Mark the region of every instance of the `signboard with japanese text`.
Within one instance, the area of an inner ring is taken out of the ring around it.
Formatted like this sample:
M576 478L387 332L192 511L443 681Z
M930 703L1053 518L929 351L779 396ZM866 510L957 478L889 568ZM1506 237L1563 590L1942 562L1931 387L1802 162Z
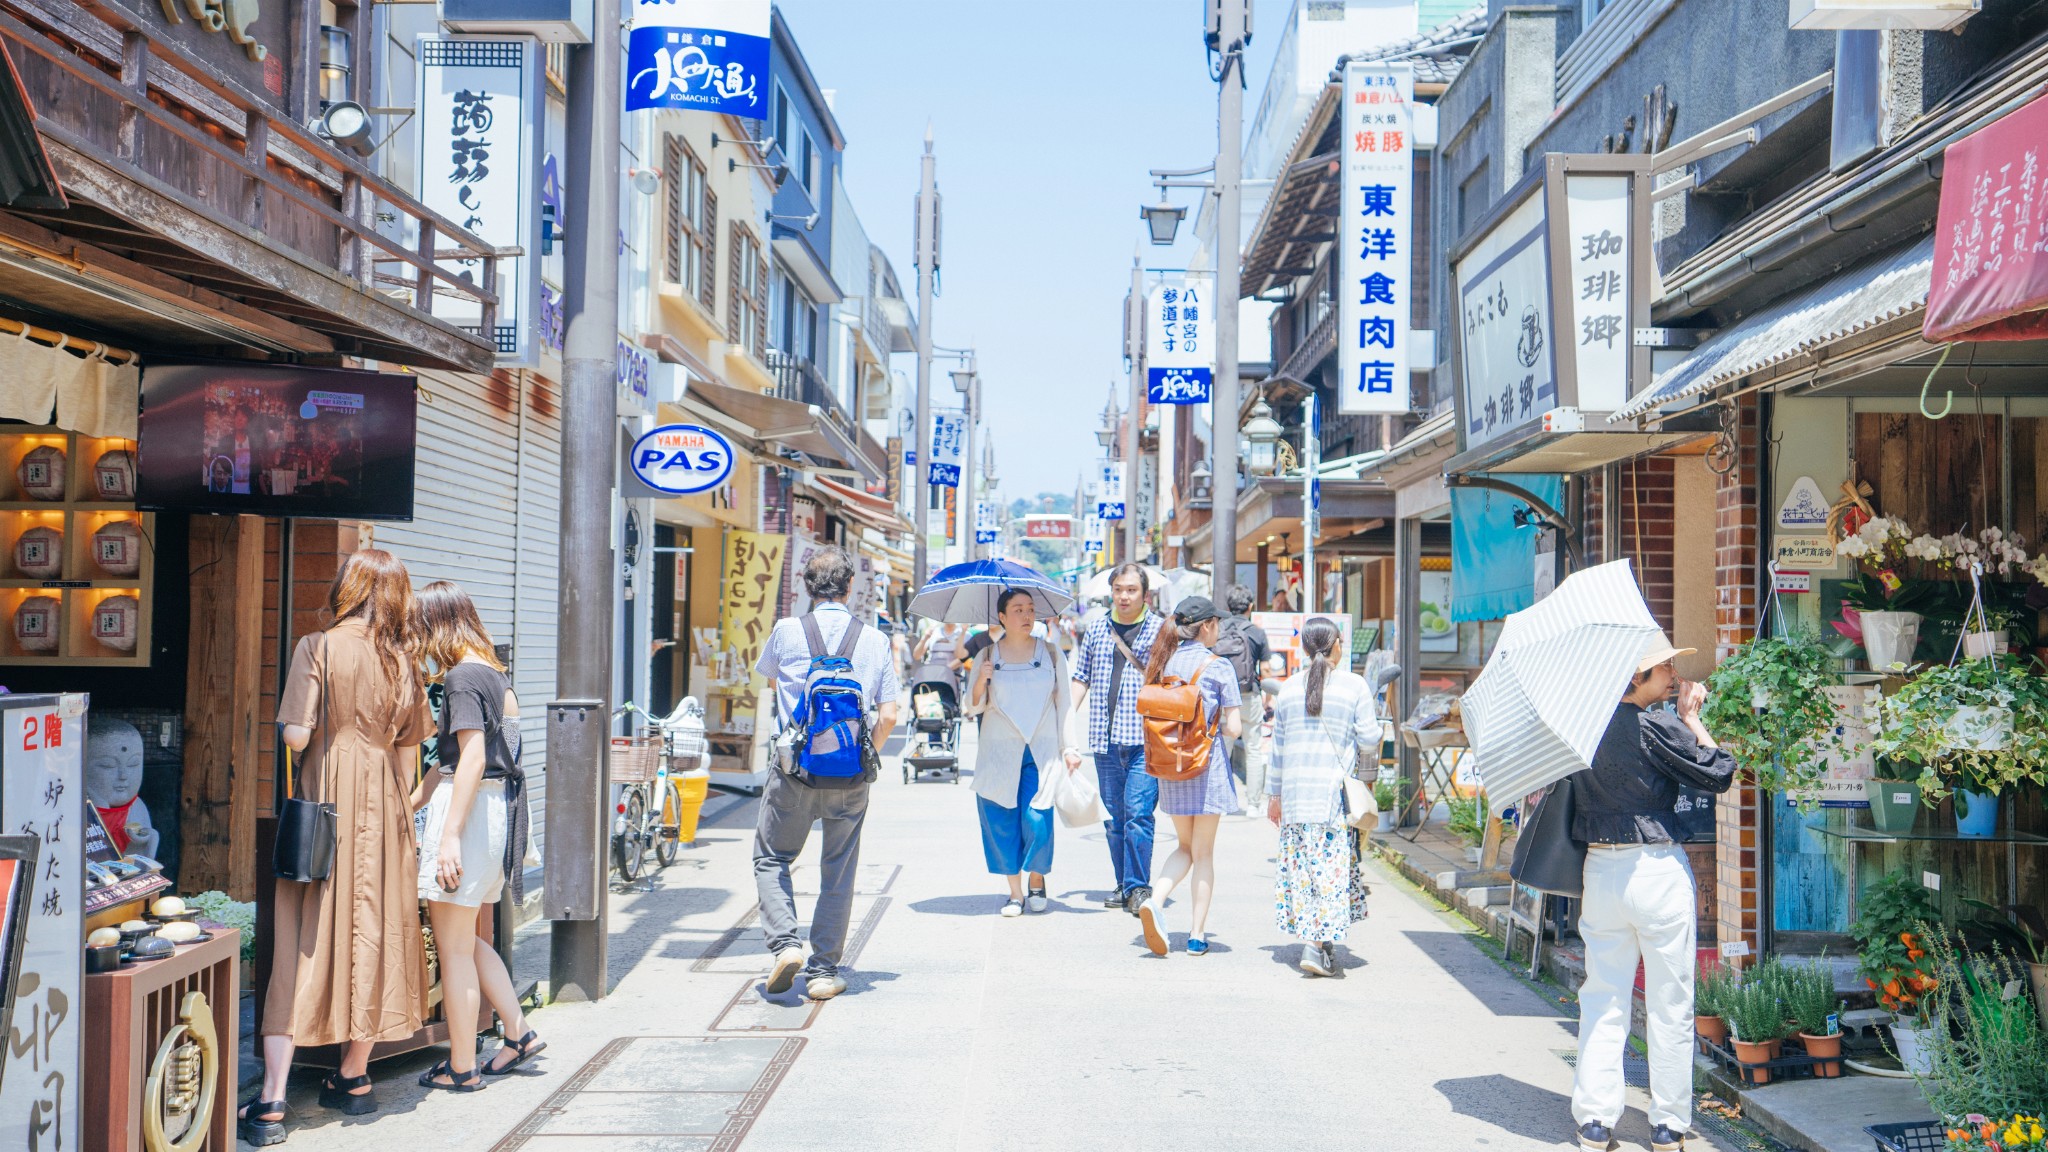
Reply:
M759 120L768 119L771 0L630 0L626 14L632 27L627 41L626 110L662 108L725 114Z
M1099 516L1091 513L1084 517L1083 548L1084 553L1098 553L1104 551L1105 535L1105 523Z
M2038 97L1945 148L1931 287L1922 332L1926 341L2035 339L2048 335L2048 220L2048 98Z
M1882 693L1874 684L1829 686L1823 689L1836 711L1837 721L1833 734L1840 744L1840 749L1824 749L1822 757L1824 765L1820 781L1810 797L1825 807L1868 808L1869 800L1866 784L1874 775L1875 761L1870 745L1873 735L1871 728ZM1796 804L1804 797L1787 795L1787 802Z
M543 67L540 43L530 38L421 35L417 40L419 109L416 158L421 202L492 245L539 253L541 202L539 183ZM493 333L499 366L537 368L543 343L539 274L533 255L500 257L496 262L497 313ZM481 305L462 296L439 296L435 302L435 317L479 332ZM482 260L442 260L451 273L474 283L484 274Z
M1000 519L998 505L988 501L977 501L975 513L975 543L981 545L997 543L1000 533Z
M1634 430L1607 425L1604 414L1619 410L1649 381L1649 347L1635 345L1635 331L1648 323L1650 282L1654 279L1649 240L1650 160L1642 154L1550 154L1451 251L1457 313L1456 348L1458 429L1466 452L1503 437L1516 444L1535 432L1580 427L1591 433ZM1453 472L1482 467L1497 456L1450 462Z
M1071 539L1073 534L1073 517L1063 514L1030 514L1025 517L1023 536L1028 539Z
M653 360L622 335L617 342L616 384L618 391L618 411L620 416L648 416L656 413L652 396Z
M1139 523L1147 533L1157 522L1157 484L1158 458L1156 454L1146 454L1141 456L1136 478L1136 505L1135 512Z
M1189 276L1180 280L1167 280L1153 286L1147 294L1145 328L1147 402L1154 404L1177 405L1206 403L1210 401L1214 362L1213 321L1210 305L1212 281L1206 277Z
M966 426L965 412L959 411L933 411L932 416L932 439L928 470L928 484L955 488L960 484L963 461Z
M757 692L764 683L753 670L775 621L785 554L789 544L788 535L731 529L726 533L726 552L721 583L720 638L721 654L730 660L735 679Z
M1531 196L1485 240L1458 263L1461 355L1460 394L1464 402L1460 414L1466 447L1476 447L1556 406L1556 387L1552 373L1550 300L1541 197Z
M1328 620L1337 627L1342 654L1341 667L1349 668L1354 634L1352 618L1349 614L1277 612L1255 612L1249 613L1250 622L1264 632L1271 652L1284 658L1287 670L1286 675L1291 676L1302 668L1303 658L1300 643L1300 632L1307 622L1316 619Z
M0 1038L7 1046L7 1059L0 1080L0 1147L55 1150L81 1148L84 895L84 802L82 756L85 728L86 696L14 696L0 706L0 827L12 834L36 836L40 842L9 1035Z
M1120 460L1098 461L1096 487L1095 514L1106 522L1125 519L1126 463Z
M1408 353L1412 292L1413 141L1412 137L1413 67L1411 63L1350 61L1344 67L1338 241L1344 283L1339 291L1338 357L1341 377L1337 407L1341 414L1405 414L1412 406Z

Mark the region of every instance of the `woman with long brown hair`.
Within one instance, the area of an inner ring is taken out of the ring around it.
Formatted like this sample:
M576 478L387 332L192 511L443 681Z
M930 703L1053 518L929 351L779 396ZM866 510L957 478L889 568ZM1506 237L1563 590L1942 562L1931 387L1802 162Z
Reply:
M295 648L277 718L288 753L286 766L293 796L334 806L336 846L328 878L309 882L277 880L272 965L260 1021L265 1067L262 1090L240 1113L240 1135L256 1147L283 1143L286 1080L296 1046L343 1045L339 1069L322 1081L321 1104L357 1116L377 1110L366 1063L375 1042L404 1039L418 1030L427 1011L427 970L417 907L417 854L409 795L419 747L433 722L417 668L413 593L406 568L388 552L367 548L346 558L329 592L326 629L303 638Z
M439 770L425 775L412 796L412 806L429 810L419 849L418 894L427 903L437 948L450 1041L449 1057L419 1077L425 1088L467 1092L482 1088L482 1076L507 1074L546 1048L526 1023L511 977L497 951L479 937L482 909L508 894L516 907L522 896L521 872L527 834L518 709L509 676L469 596L455 583L439 580L418 592L421 652L445 692L439 731ZM483 1069L476 1066L478 1018L485 999L499 1015L507 1042Z
M1160 780L1159 808L1173 820L1177 846L1158 872L1153 893L1138 910L1146 945L1156 955L1166 955L1169 945L1162 929L1164 902L1181 881L1190 877L1192 921L1186 947L1191 956L1208 952L1206 924L1214 887L1214 843L1221 815L1240 809L1226 745L1241 735L1240 695L1234 669L1211 650L1220 632L1221 617L1211 599L1195 596L1182 600L1151 646L1144 683L1157 685L1164 676L1174 676L1197 686L1202 702L1202 721L1213 729L1208 765L1200 774L1181 780Z

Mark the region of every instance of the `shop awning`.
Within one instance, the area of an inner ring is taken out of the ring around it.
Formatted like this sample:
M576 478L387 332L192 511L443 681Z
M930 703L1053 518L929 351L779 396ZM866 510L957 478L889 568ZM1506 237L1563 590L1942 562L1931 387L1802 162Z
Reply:
M1519 474L1578 473L1647 455L1709 434L1698 429L1645 432L1627 431L1551 431L1533 423L1452 458L1444 467L1445 474L1456 476L1494 472Z
M1805 291L1753 313L1702 343L1687 359L1657 375L1649 389L1609 418L1613 422L1629 420L1716 389L1820 349L1831 343L1920 311L1927 303L1936 237L1929 235L1918 242L1856 265Z
M837 501L840 506L857 519L884 532L905 535L913 530L911 525L900 517L886 497L876 496L826 478L818 477L812 482L823 494Z
M681 406L687 409L704 409L742 435L768 445L787 447L825 466L869 476L873 466L849 437L833 425L819 407L708 382L692 381L688 394L682 398Z
M1248 563L1256 560L1258 545L1271 539L1277 546L1284 536L1289 555L1298 550L1302 539L1302 480L1297 477L1266 477L1246 486L1239 494L1237 528L1237 560ZM1368 531L1394 516L1393 492L1381 481L1324 477L1320 484L1320 542L1338 540ZM1206 554L1212 538L1212 524L1205 523L1188 535L1188 547L1198 557Z
M1459 487L1450 491L1452 511L1452 620L1459 621L1495 620L1534 604L1534 568L1536 528L1515 524L1515 513L1528 505L1511 494L1489 489ZM1560 476L1516 474L1506 479L1555 507L1561 496Z

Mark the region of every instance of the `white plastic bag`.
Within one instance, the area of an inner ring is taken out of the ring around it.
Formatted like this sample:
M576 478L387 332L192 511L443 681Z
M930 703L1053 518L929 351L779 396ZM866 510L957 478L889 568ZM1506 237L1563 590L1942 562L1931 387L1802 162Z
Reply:
M1067 771L1063 763L1055 771L1056 780L1053 807L1066 827L1077 828L1101 824L1108 818L1100 799L1096 784L1089 773L1081 771Z

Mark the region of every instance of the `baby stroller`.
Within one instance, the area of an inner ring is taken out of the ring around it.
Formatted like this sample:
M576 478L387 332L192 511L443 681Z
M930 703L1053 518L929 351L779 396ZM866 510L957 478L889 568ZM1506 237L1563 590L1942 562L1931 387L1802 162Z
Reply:
M958 753L962 726L962 717L955 687L948 681L921 681L912 686L910 695L912 716L909 745L903 757L903 782L907 784L918 780L925 772L948 773L956 785L960 777Z

